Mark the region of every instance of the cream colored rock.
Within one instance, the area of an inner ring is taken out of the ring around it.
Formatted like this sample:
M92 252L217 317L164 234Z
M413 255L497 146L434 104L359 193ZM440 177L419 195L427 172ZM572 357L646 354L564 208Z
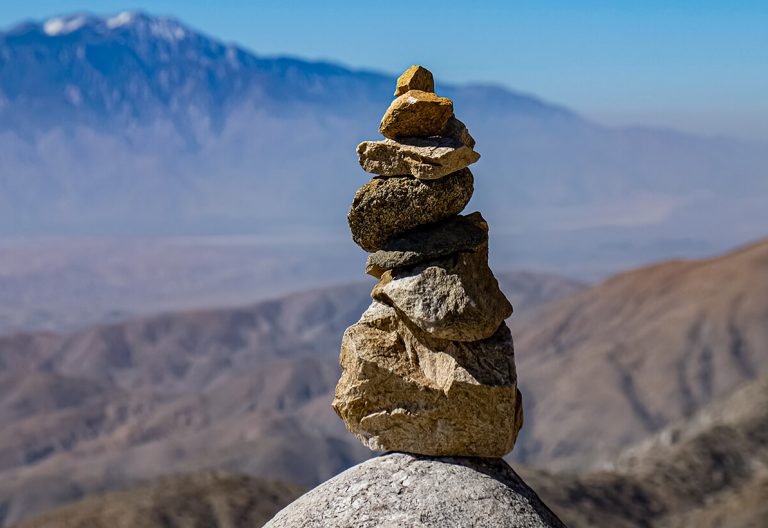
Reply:
M359 321L344 333L340 361L343 370L332 405L349 430L369 448L382 451L398 451L437 456L464 456L501 457L512 449L522 422L521 397L517 389L513 346L509 329L503 324L490 339L471 343L435 339L401 319L394 308L374 301Z
M404 72L397 80L394 95L399 96L411 90L418 90L432 93L435 91L433 74L428 70L422 66L414 65Z
M385 137L392 139L407 137L425 137L438 136L444 131L449 120L453 115L453 104L450 99L438 96L433 93L417 90L410 90L393 101L383 116L379 130Z
M360 144L357 149L360 164L365 171L384 176L412 175L417 178L427 180L438 179L464 168L478 160L480 155L467 146L452 138L436 137L432 138L406 138L396 141L389 139L381 141L367 141Z
M473 252L463 252L450 257L421 264L412 268L387 271L382 274L381 279L372 292L373 298L393 306L415 325L436 338L458 341L476 341L487 338L494 334L502 322L512 314L512 306L498 287L498 283L487 263L487 243L480 250Z

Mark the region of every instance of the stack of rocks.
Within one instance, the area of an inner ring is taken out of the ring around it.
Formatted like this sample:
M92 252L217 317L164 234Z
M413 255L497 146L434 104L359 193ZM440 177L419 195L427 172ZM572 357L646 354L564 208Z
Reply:
M501 458L512 449L523 421L511 334L504 321L513 312L488 265L488 226L480 213L460 215L473 194L473 176L467 166L480 159L468 130L454 115L451 100L435 95L432 73L415 65L398 78L395 98L382 119L379 131L388 139L364 142L357 148L361 166L376 176L357 191L348 217L353 239L369 253L365 270L380 280L372 292L373 303L344 334L340 360L343 370L332 405L349 430L370 449L395 452L359 464L302 496L266 525L271 528L300 526L310 528L398 526L443 527L453 526L560 527L564 526Z
M467 166L480 159L466 126L454 116L452 100L435 95L432 73L415 65L397 80L396 98L384 114L379 131L388 139L361 143L357 150L362 168L377 175L357 191L348 217L353 239L369 253L365 271L381 280L372 291L373 302L361 319L344 333L341 356L343 373L332 405L351 432L372 450L412 452L423 455L500 457L511 450L522 423L521 397L517 389L512 338L504 321L513 312L488 265L488 226L480 213L459 216L473 194L473 176Z

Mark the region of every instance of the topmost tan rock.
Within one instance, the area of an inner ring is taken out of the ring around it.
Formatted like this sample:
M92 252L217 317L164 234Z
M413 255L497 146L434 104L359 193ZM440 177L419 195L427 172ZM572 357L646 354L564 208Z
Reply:
M407 70L397 79L396 88L394 95L399 96L411 90L418 90L431 93L435 92L433 74L428 70L422 66L414 65Z

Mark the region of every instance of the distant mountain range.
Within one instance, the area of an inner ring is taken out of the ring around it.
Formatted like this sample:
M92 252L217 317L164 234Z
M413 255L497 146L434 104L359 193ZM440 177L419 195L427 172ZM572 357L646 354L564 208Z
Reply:
M352 70L333 64L260 56L201 34L174 20L135 12L110 16L72 15L21 24L0 34L0 235L190 235L253 234L277 236L301 252L300 236L323 240L347 239L344 215L356 188L368 177L357 165L354 150L359 141L377 137L377 122L392 97L394 74ZM496 86L438 84L439 93L454 98L457 115L468 124L484 157L476 166L477 190L472 208L481 209L494 228L494 259L509 266L545 268L587 276L670 255L704 255L764 234L768 213L764 206L768 191L768 147L725 138L703 138L664 130L602 127L562 107Z
M13 522L65 502L163 475L217 468L311 486L372 454L347 432L329 406L339 373L338 354L342 332L370 302L368 283L311 291L242 308L184 312L95 327L70 334L22 334L0 337L0 451L0 524ZM768 374L768 240L715 259L663 263L625 273L592 287L548 275L502 274L499 282L516 307L511 323L526 420L511 459L516 463L557 470L584 471L609 467L624 450L659 433L667 426L690 416L741 385ZM599 505L606 492L624 493L624 476L589 497ZM580 481L564 481L578 497ZM618 504L626 504L634 496L624 494Z

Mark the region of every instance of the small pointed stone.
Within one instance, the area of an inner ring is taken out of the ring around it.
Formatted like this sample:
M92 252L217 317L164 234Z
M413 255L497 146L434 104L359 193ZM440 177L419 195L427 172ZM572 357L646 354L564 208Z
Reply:
M383 116L379 130L386 138L395 139L406 137L428 137L440 135L453 115L453 104L450 99L438 96L433 93L417 90L410 90L394 100Z
M454 116L449 119L444 129L440 134L440 136L452 138L471 149L473 149L475 145L475 140L470 134L465 124Z
M417 90L435 93L433 74L428 70L422 66L414 65L407 70L397 79L396 88L394 95L399 96L410 90Z

